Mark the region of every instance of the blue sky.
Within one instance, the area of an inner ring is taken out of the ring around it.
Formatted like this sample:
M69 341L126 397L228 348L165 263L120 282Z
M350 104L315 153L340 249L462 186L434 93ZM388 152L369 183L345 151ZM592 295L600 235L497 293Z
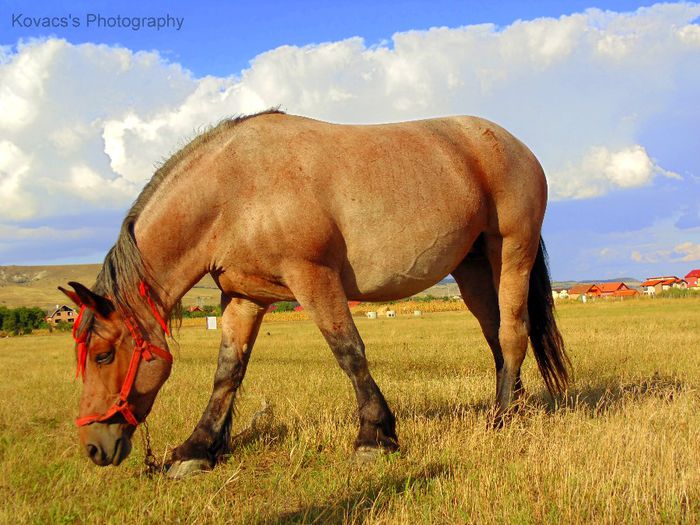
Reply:
M0 265L99 262L115 239L122 215L152 172L153 164L173 151L196 130L227 115L280 104L288 111L339 122L379 122L460 113L478 114L502 123L533 148L549 174L551 199L544 229L555 279L590 279L686 272L700 265L700 135L697 131L700 118L700 7L694 3L654 5L648 2L388 2L84 2L1 2L0 16L0 200ZM184 19L180 30L85 27L88 12L107 17L171 16ZM78 27L28 27L41 17L76 18Z

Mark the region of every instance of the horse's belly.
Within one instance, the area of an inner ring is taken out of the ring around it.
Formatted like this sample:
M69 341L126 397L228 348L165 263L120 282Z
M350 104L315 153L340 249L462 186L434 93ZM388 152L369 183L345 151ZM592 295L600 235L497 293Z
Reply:
M402 232L398 235L376 236L374 242L359 247L348 246L348 264L342 275L348 299L371 301L395 300L416 294L437 283L452 271L463 260L478 234L476 230L465 225L455 230L438 233L434 232Z

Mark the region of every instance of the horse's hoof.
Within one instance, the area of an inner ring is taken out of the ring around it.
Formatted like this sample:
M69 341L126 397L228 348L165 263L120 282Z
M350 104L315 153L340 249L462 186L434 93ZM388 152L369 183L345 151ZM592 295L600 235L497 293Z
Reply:
M190 459L192 460L177 461L173 462L166 474L168 478L175 479L183 479L198 474L210 471L212 467L208 461L204 459Z
M380 458L387 454L387 451L379 447L361 446L356 448L354 454L354 462L361 464L367 464L376 462Z

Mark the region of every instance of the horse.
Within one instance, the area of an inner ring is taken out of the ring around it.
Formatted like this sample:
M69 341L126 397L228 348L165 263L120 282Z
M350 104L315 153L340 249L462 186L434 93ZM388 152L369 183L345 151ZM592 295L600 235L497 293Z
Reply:
M458 284L464 303L477 319L495 360L497 427L523 392L520 372L529 341L546 387L553 396L566 391L571 367L555 320L545 245L540 235L548 196L544 171L532 152L505 129L485 119L463 116L374 125L339 125L287 114L275 109L221 121L169 158L157 171L133 204L92 288L71 281L72 290L58 287L80 307L80 318L74 325L79 370L84 382L77 421L82 448L96 465L118 465L130 452L133 432L149 413L158 392L170 374L172 358L168 348L169 323L178 316L180 299L208 272L221 290L221 342L211 397L191 436L171 452L169 474L175 478L212 468L227 448L236 393L242 382L264 314L273 302L297 300L315 323L355 390L360 428L354 443L356 454L369 456L399 450L394 416L369 370L363 343L348 306L348 300L376 302L402 299L420 292L451 274Z

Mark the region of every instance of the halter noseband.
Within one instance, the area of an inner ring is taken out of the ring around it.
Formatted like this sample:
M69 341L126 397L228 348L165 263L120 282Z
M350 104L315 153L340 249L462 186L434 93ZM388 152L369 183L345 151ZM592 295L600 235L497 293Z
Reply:
M171 354L166 350L152 344L145 340L137 322L132 318L123 320L131 334L134 344L134 348L128 370L118 398L104 414L97 414L76 418L76 425L80 427L96 422L103 422L120 412L127 422L136 427L139 422L133 413L132 409L128 402L128 398L134 385L138 368L142 358L149 362L154 359L155 355L172 364L173 359ZM76 376L81 375L84 381L85 368L87 359L87 330L78 337L78 330L86 307L81 305L79 313L75 321L72 334L77 346L77 365ZM149 292L149 286L142 280L139 285L139 294L145 298L154 316L166 335L170 335L167 324L158 312Z

